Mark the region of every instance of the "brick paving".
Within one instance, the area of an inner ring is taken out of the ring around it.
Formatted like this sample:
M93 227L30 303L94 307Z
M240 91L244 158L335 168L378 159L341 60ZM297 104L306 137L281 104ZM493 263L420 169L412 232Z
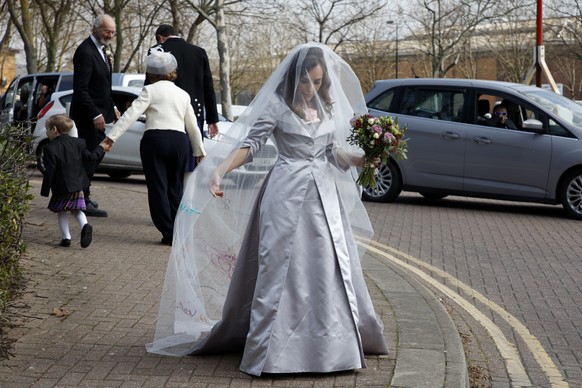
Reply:
M159 299L170 248L159 244L160 236L151 223L148 210L145 184L138 180L132 184L96 180L93 189L94 196L111 215L107 218L88 218L94 229L94 241L86 250L79 247L79 226L70 218L73 245L68 249L57 246L60 236L55 216L46 209L47 199L35 196L24 232L27 250L22 262L29 280L26 289L11 310L16 327L9 331L9 337L17 339L13 349L14 357L3 361L0 370L0 387L71 387L75 386L124 387L251 387L259 386L292 387L386 386L391 380L395 363L394 356L367 358L368 368L357 372L315 375L290 375L253 378L239 371L240 354L174 358L146 353L144 345L153 338ZM377 310L385 323L386 337L393 347L396 341L395 321L389 303L378 287L371 283L370 290L375 300ZM32 179L32 192L38 195L40 176ZM62 312L63 316L54 316L55 310Z

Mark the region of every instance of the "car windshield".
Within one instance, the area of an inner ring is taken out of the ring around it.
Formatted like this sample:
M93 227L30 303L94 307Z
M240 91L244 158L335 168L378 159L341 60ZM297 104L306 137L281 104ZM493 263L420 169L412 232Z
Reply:
M546 108L554 113L565 121L575 126L582 127L582 105L575 102L554 92L542 89L540 89L533 91L527 91L522 93L535 102Z

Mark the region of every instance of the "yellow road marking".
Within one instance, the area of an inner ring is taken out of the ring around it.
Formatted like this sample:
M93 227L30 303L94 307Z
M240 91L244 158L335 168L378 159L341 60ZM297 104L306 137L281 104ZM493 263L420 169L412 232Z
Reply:
M569 386L537 338L531 334L527 327L501 307L461 281L438 268L388 246L374 241L361 241L357 243L411 272L415 273L425 281L441 291L469 313L489 332L506 363L513 386L532 386L521 362L515 345L508 341L498 326L481 312L472 304L450 288L439 282L423 271L386 252L389 251L414 263L430 272L435 273L453 286L460 289L495 312L509 324L522 339L545 374L552 387L564 388Z

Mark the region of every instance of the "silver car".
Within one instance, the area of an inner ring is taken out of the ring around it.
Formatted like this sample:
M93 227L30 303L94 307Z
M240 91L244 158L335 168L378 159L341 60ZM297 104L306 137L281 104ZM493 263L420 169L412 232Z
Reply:
M417 192L427 198L438 199L453 195L555 204L562 204L568 215L576 219L582 219L582 106L551 91L527 85L481 80L445 79L397 79L377 81L365 98L371 114L377 116L389 115L398 118L400 127L407 128L408 148L407 159L390 161L378 171L378 186L374 189L364 189L363 198L368 201L387 202L395 200L403 190ZM499 104L508 112L503 116L503 109L496 109Z

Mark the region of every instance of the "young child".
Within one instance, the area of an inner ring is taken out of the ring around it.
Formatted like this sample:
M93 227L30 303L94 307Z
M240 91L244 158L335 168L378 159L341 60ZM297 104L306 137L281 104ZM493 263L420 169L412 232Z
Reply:
M81 226L81 235L80 244L82 248L88 247L92 240L92 226L88 224L86 216L83 212L86 208L83 187L89 186L89 180L83 166L82 160L96 160L104 155L105 149L102 144L92 152L88 151L84 139L68 136L75 123L65 115L60 114L49 117L46 123L46 132L50 142L44 149L43 160L46 171L42 182L41 195L47 197L52 190L52 195L49 201L48 208L58 214L58 221L62 236L60 246L69 248L71 241L67 212L71 212Z

